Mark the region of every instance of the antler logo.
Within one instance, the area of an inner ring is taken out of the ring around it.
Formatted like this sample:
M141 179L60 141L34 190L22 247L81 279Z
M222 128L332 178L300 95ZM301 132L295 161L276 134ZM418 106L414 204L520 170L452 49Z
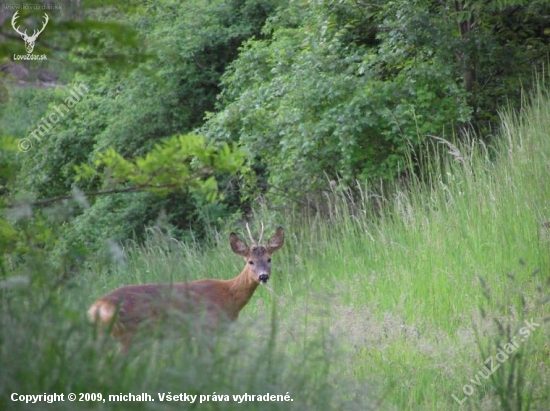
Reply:
M39 35L43 31L47 24L49 20L48 16L45 12L43 27L39 30L34 30L33 35L28 37L26 30L22 33L17 26L16 28L15 22L18 15L18 11L16 11L12 18L12 26L17 33L20 34L25 43L26 50L28 54L32 53L33 49L34 49L35 43Z

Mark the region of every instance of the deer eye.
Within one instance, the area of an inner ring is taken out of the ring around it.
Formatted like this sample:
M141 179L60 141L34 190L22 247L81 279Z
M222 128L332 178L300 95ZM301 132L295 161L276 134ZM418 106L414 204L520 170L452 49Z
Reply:
M250 265L254 265L254 262L253 261L249 261L249 262Z
M270 263L271 262L271 258L267 259L267 262Z

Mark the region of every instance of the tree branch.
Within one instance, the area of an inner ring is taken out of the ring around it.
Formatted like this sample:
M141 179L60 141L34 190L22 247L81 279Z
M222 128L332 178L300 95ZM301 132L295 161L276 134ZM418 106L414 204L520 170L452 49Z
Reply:
M82 194L87 197L94 197L113 194L124 194L153 189L160 189L173 188L182 186L181 182L176 183L171 183L156 185L144 184L132 187L114 189L83 193ZM29 203L32 206L43 206L66 200L74 199L74 195L64 195L40 200ZM18 206L18 204L11 203L13 204L8 204L6 208L14 208Z

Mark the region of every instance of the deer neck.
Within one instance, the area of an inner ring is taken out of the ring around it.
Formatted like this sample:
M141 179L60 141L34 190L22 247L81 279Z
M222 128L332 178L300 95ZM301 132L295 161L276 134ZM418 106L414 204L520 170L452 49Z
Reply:
M237 316L240 311L248 302L251 298L259 284L258 282L253 279L253 273L249 273L248 265L238 276L233 279L228 281L229 289L229 295L232 297L234 306Z

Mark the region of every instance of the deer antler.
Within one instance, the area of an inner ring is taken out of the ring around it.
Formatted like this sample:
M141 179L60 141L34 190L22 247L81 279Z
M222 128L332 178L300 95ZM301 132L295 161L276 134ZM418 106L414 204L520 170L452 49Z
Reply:
M252 244L250 245L261 245L263 240L264 232L264 224L262 220L261 223L261 230L258 242L257 242L254 240L250 230L248 222L246 224L246 228L250 239Z
M261 230L258 242L258 244L262 244L264 233L264 224L262 220L261 222Z
M251 245L257 245L251 233L248 222L246 222L246 227L251 243Z

